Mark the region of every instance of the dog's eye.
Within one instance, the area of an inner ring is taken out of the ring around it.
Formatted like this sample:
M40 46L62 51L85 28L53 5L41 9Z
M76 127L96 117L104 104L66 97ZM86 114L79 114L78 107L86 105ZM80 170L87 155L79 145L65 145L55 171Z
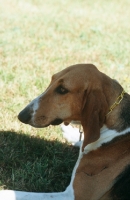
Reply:
M69 92L67 89L62 86L60 86L56 88L56 92L60 94L65 94Z

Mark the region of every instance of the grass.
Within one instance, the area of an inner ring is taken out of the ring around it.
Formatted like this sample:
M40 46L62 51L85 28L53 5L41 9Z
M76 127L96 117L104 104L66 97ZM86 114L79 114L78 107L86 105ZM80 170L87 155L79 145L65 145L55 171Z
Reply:
M63 186L69 184L69 180L74 162L76 158L77 150L79 149L75 149L71 146L66 145L68 144L63 144L57 140L49 141L42 138L38 137L29 136L25 134L8 131L0 131L0 142L1 140L0 148L1 146L0 153L0 166L1 182L1 186L4 188L19 190L31 191L44 191L49 192L61 190L65 187Z
M123 85L125 90L130 92L130 55L130 39L129 35L130 31L129 19L130 15L129 9L130 5L130 0L108 0L110 1L102 0L97 1L93 0L65 0L43 0L6 0L4 1L0 0L0 90L1 92L0 105L0 189L6 188L10 189L32 191L63 191L69 182L72 169L77 158L78 150L73 147L65 141L61 134L60 127L51 127L44 129L36 129L20 123L17 119L17 115L26 105L32 99L44 91L48 84L52 74L72 64L79 63L93 63L101 70L117 80Z

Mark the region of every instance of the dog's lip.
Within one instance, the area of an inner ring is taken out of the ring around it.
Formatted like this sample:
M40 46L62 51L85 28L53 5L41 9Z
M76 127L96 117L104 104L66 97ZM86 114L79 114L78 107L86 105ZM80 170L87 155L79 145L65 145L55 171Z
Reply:
M31 121L27 124L29 125L36 128L45 128L49 126L50 125L56 126L57 125L61 125L59 124L64 123L65 126L66 124L66 126L70 124L71 121L66 121L68 120L64 121L61 119L56 119L47 124L43 125L32 123Z
M55 119L49 124L54 125L58 125L62 123L64 121L62 119L58 118Z
M40 124L42 125L33 123L31 121L27 124L31 125L32 127L39 128L45 128L49 126L50 125L57 126L55 125L60 125L63 121L64 120L58 118L54 120L47 124L44 125Z
M35 128L45 128L49 126L51 124L42 125L34 124L30 122L30 123L27 124Z

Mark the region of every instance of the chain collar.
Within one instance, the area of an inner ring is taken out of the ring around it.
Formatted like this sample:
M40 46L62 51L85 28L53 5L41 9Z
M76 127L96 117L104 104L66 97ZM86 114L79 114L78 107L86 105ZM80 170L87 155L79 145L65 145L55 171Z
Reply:
M106 115L106 116L111 113L116 106L119 105L123 98L125 93L127 93L123 90L121 94L119 95L114 104L110 107L109 111Z

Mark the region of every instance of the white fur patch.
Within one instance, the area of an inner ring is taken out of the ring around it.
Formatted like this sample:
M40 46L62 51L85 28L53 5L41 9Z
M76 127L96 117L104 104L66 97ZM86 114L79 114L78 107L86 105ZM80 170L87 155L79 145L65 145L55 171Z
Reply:
M28 106L31 106L33 111L32 116L32 120L35 125L34 121L34 117L36 113L37 109L38 111L39 106L39 102L41 97L43 97L46 93L46 91L40 95L32 101L30 103Z
M32 106L33 114L32 112L32 117L34 117L34 114L35 116L37 109L38 111L39 105L39 101L40 97L38 97L32 101L30 105Z
M125 129L124 131L118 132L116 130L112 130L108 129L105 125L101 128L100 133L100 137L97 141L87 145L84 149L84 153L86 154L90 151L97 149L99 147L104 143L110 142L111 140L118 136L124 135L125 134L129 132L130 132L130 128Z

